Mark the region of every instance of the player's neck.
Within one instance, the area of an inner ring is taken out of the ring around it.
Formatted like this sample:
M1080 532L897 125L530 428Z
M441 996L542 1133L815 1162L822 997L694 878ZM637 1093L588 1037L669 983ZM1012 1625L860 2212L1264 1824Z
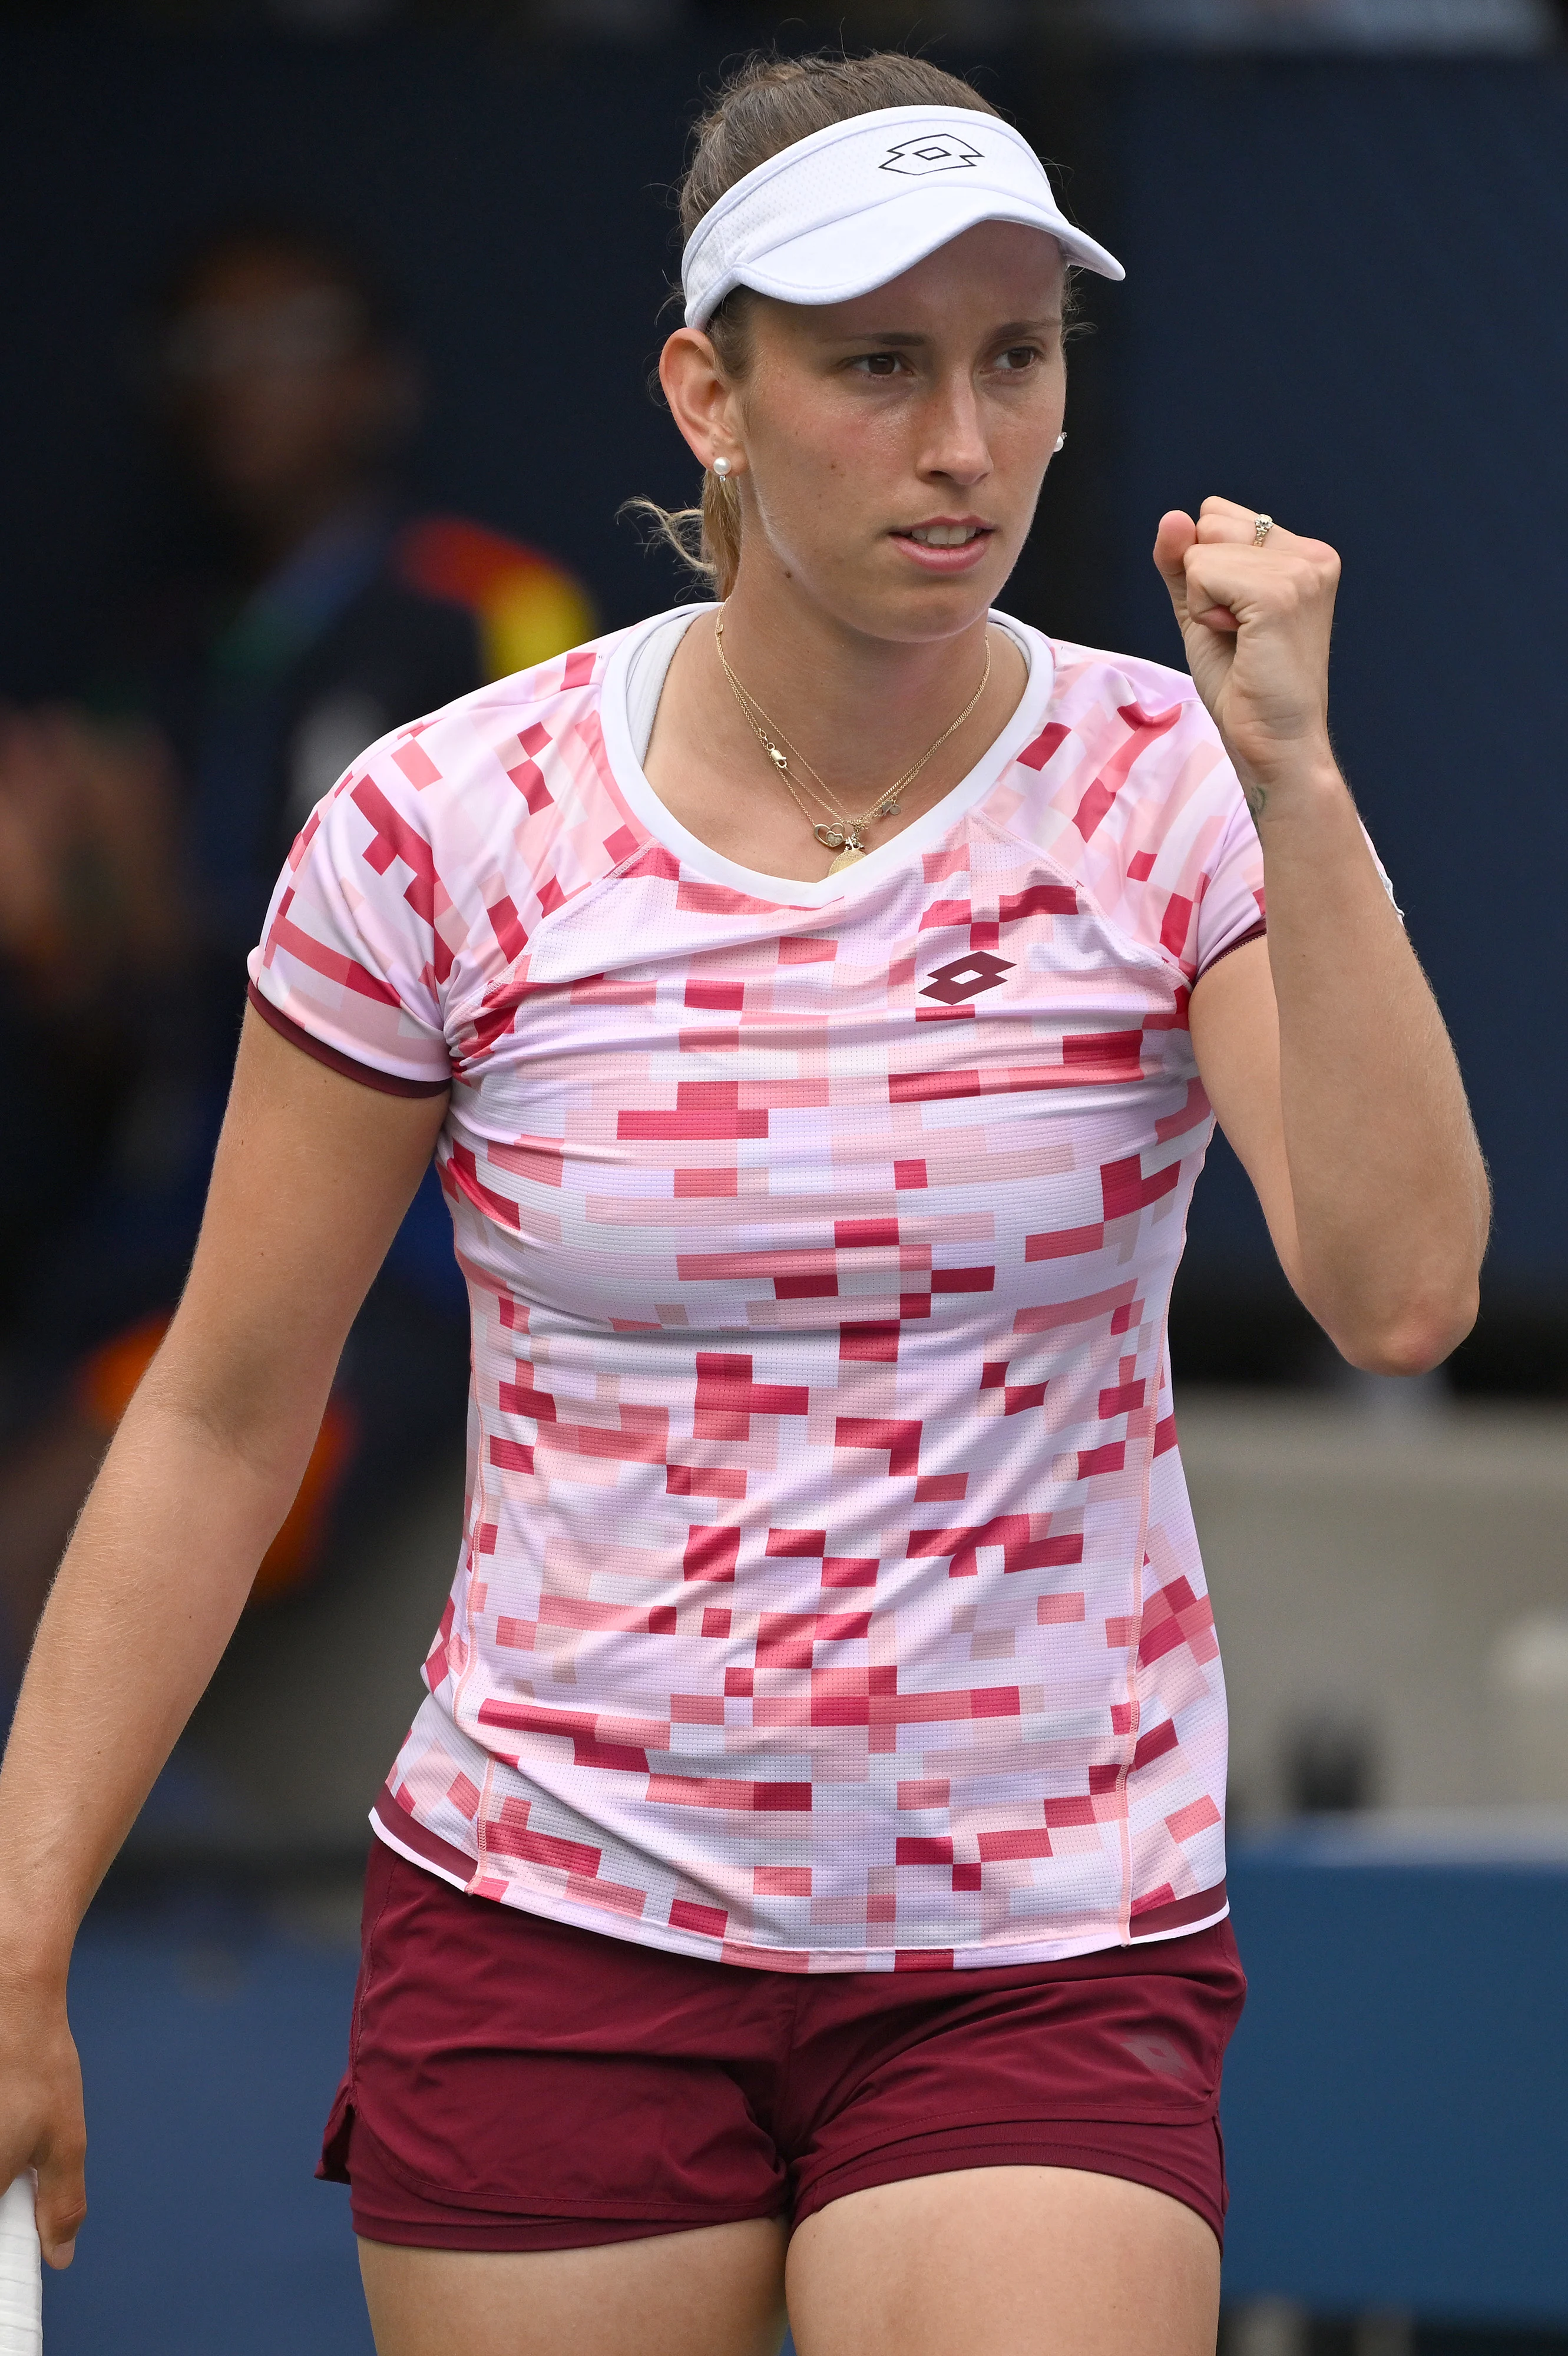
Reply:
M803 598L789 579L748 574L744 571L725 607L725 652L746 692L825 776L843 781L888 779L917 759L961 709L979 685L986 657L985 616L950 638L909 642L871 636ZM975 728L965 728L966 767L978 758L988 740ZM721 673L716 684L723 694L730 693Z
M868 847L880 848L929 810L981 761L1016 708L1026 684L1027 664L1005 632L992 633L988 675L983 617L958 642L890 647L832 625L772 628L768 608L737 597L725 605L725 655L774 734L789 739L789 776L777 774L725 676L714 625L703 616L685 635L670 667L643 763L648 782L685 830L736 864L767 875L818 882L830 871L832 821L864 815L917 762L920 771L871 829ZM985 691L946 743L934 744L974 696L983 677ZM830 798L824 801L801 769L801 755Z

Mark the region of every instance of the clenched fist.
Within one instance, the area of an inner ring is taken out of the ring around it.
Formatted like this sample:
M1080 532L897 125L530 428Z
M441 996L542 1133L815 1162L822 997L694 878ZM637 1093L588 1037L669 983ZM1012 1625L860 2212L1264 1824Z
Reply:
M1154 548L1154 561L1171 594L1192 678L1220 732L1256 819L1274 788L1294 775L1333 767L1326 717L1328 655L1340 562L1333 548L1274 526L1262 545L1254 544L1256 514L1230 499L1205 498L1197 522L1181 510L1162 517Z

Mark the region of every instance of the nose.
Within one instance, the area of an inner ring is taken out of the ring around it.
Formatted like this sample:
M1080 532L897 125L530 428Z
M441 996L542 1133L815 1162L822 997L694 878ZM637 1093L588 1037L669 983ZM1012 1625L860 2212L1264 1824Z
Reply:
M927 422L926 447L920 472L929 477L940 476L970 487L992 472L992 463L975 385L968 368L946 373L933 388Z

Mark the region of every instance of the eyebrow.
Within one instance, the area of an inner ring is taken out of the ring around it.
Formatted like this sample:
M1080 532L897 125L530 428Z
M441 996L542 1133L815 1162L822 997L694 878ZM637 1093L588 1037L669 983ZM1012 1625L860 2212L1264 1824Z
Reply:
M873 343L885 347L910 348L927 345L934 339L921 331L889 329L852 332L832 339L848 343ZM1028 319L1005 322L993 332L998 340L1062 325L1061 314L1053 313Z

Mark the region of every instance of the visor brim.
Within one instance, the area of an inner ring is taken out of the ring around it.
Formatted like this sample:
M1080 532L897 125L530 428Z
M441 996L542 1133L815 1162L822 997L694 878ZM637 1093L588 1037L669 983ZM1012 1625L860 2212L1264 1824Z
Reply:
M1036 229L1055 240L1069 261L1110 280L1122 281L1125 270L1109 252L1051 210L1015 194L951 187L910 189L887 203L811 230L725 272L700 306L689 306L686 324L700 327L738 284L787 303L816 307L854 299L893 281L970 229L988 220L1004 220Z

